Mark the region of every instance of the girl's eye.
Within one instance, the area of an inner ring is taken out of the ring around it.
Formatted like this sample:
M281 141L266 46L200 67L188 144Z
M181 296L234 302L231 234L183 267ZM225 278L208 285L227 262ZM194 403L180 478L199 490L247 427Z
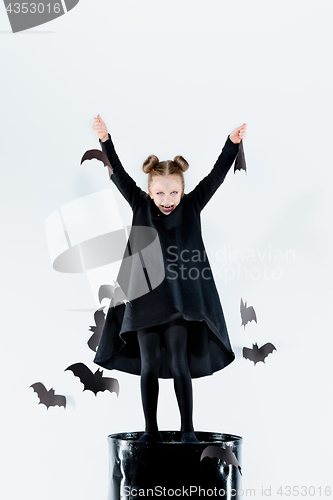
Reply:
M176 191L174 191L170 194L176 194L179 192ZM163 192L158 192L155 194L159 195L164 193Z

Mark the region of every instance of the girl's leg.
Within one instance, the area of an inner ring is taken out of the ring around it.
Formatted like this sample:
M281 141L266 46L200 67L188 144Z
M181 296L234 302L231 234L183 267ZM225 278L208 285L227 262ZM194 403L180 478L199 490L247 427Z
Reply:
M161 356L160 351L160 335L157 328L152 327L139 330L137 332L141 358L141 393L142 403L145 419L145 432L155 436L158 434L157 416L157 405L159 388L158 377Z
M181 434L194 432L192 417L193 409L192 384L187 355L187 331L185 319L177 319L167 324L164 334L166 342L168 357L168 363L174 379L174 386L176 395L181 417Z

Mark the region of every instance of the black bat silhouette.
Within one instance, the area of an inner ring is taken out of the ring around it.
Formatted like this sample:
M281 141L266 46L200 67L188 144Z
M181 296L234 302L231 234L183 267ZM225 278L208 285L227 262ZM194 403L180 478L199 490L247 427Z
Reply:
M66 408L66 397L62 395L56 395L54 390L52 387L49 391L45 388L44 383L38 382L29 386L37 393L39 400L40 400L38 404L44 404L47 408L47 409L51 406L57 406Z
M74 375L80 378L81 383L83 383L84 387L83 391L88 390L92 391L97 397L97 392L102 392L106 390L110 391L111 393L114 392L119 396L119 384L118 380L113 378L103 377L103 370L98 369L94 374L84 363L77 363L72 365L65 369L65 371L68 370L72 371Z
M245 158L243 145L243 141L241 141L239 145L239 148L235 163L234 168L234 172L235 174L236 170L244 170L246 173L246 163Z
M104 298L108 298L111 299L110 307L115 307L119 304L127 303L129 302L127 299L126 295L125 295L117 281L114 281L115 285L101 285L99 291L99 301L101 302Z
M241 467L237 459L230 446L226 445L226 448L222 448L214 445L208 445L203 451L200 458L200 462L203 458L208 457L213 458L213 457L217 458L226 463L226 465L233 465L237 467L241 475L242 475Z
M106 166L108 167L110 179L113 172L112 166L111 165L106 155L103 151L96 149L90 149L92 150L87 150L84 154L81 160L81 166L83 162L87 160L96 159L100 161Z
M101 308L97 310L96 310L94 314L95 326L90 326L89 328L93 333L93 334L89 339L87 343L90 349L96 352L100 339L105 320L105 315L103 309L105 308Z
M245 359L249 359L254 362L254 366L256 363L261 361L264 362L266 357L275 350L277 350L275 346L271 343L267 343L265 344L260 348L259 348L257 343L254 343L252 349L250 348L244 347L243 350L243 356Z
M244 303L242 299L241 298L240 309L240 310L242 322L241 326L244 326L244 330L245 329L245 325L249 322L253 320L257 323L257 319L256 314L253 307L252 306L248 307L247 306L247 302Z

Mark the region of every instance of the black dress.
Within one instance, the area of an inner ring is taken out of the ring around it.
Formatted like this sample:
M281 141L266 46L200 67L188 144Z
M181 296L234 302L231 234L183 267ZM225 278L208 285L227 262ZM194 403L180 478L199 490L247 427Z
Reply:
M166 215L161 212L147 193L141 190L124 169L116 153L110 135L108 140L101 144L111 164L111 179L128 202L133 210L133 219L127 248L118 274L117 281L129 301L109 308L94 362L107 369L114 369L140 375L140 355L137 333L137 329L163 324L178 318L182 318L187 321L188 337L188 358L191 377L195 378L209 375L223 368L232 362L235 357L231 347L221 304L203 242L201 231L200 212L221 184L238 154L239 146L233 143L228 136L224 147L212 171L188 194L184 194L179 204L171 213ZM167 361L166 346L162 343L162 359L159 378L172 378Z

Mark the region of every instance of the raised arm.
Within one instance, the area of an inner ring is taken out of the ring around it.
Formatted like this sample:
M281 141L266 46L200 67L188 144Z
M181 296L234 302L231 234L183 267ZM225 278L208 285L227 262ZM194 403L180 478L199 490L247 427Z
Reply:
M240 142L246 137L246 123L241 126L235 129L228 137L220 155L219 156L213 168L209 174L201 180L198 184L187 196L190 201L195 204L198 210L202 210L219 187L223 182L227 173L232 165L238 154Z
M110 135L108 132L105 124L99 115L94 119L93 130L99 138L103 151L105 152L112 167L112 172L111 179L128 202L133 210L143 198L146 194L136 184L129 174L127 173L122 165L116 152Z

